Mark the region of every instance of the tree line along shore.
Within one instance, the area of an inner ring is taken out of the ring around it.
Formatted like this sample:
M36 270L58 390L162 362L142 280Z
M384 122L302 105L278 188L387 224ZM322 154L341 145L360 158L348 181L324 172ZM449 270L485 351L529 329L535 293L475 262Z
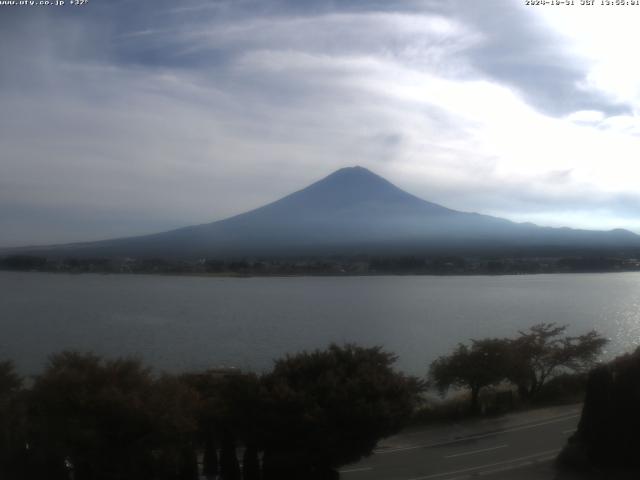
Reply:
M395 355L380 348L332 344L327 349L288 355L275 361L272 370L259 375L226 368L176 374L157 374L136 358L107 359L94 354L68 351L51 355L42 372L28 379L19 376L11 360L0 362L0 478L11 480L45 478L53 480L104 480L110 479L167 480L195 480L199 478L233 480L339 479L338 468L371 454L378 441L416 422L423 424L451 420L455 403L457 417L491 413L491 392L511 395L509 408L524 407L586 391L589 408L568 452L566 465L588 465L594 423L602 430L602 407L616 400L602 392L602 385L611 386L625 360L617 360L613 367L596 364L606 340L594 331L576 336L566 336L566 327L543 322L511 338L485 338L462 344L430 363L423 379L394 370ZM457 397L435 402L429 392L445 393L451 386L463 390L464 408ZM621 386L615 388L633 396L635 386ZM640 364L640 352L628 357Z
M338 275L505 275L555 273L618 272L640 271L640 251L637 256L604 254L591 252L584 255L562 256L443 256L375 256L365 255L291 259L248 258L226 259L201 258L188 260L181 259L124 257L114 258L53 258L22 254L0 256L0 270L75 273L123 273L231 276Z

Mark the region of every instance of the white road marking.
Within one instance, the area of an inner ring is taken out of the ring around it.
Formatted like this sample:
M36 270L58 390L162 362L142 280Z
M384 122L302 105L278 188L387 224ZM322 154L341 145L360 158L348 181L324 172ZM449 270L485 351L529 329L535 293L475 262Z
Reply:
M564 421L581 416L578 414L574 414L568 416L560 417L550 420L533 424L523 425L485 434L474 435L442 442L427 444L422 444L395 448L384 450L376 450L374 454L386 454L407 451L424 448L429 448L443 446L468 441L491 437L506 433L524 430Z
M507 466L479 472L478 475L481 476L490 475L528 466L538 463L546 462L555 459L556 455L552 455L550 456L540 457L536 459L514 464L508 465Z
M368 471L372 470L372 467L363 467L359 468L353 468L351 469L339 470L339 473L352 473L357 472Z
M495 450L508 447L508 446L509 445L505 444L504 445L500 445L492 447L477 450L465 452L460 453L446 456L443 457L446 458L452 458L486 452Z
M512 464L537 457L544 457L557 454L561 449L556 449L554 450L545 451L534 454L494 463L482 465L454 471L440 473L408 479L409 480L426 480L434 478L447 477L445 476L460 474L460 473L475 472L479 470L495 467L502 465Z
M549 421L558 419L559 420L568 417L573 417L580 414L581 410L580 408L574 409L569 410L565 413L554 416L548 417L543 421ZM413 436L418 435L429 432L431 430L428 428L421 430L417 430L410 432L404 433L403 436ZM514 427L525 426L528 424L526 423L520 424Z

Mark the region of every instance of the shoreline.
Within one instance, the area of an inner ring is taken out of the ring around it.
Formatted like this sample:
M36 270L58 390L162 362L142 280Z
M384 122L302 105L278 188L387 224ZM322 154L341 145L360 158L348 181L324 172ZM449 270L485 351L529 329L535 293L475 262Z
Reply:
M556 271L534 272L513 272L493 273L479 272L431 273L409 272L371 273L315 273L311 272L299 273L246 273L226 272L222 273L200 272L148 272L144 271L134 272L92 271L66 271L44 270L22 270L0 269L0 273L43 273L55 275L67 275L71 276L92 275L115 276L141 276L174 277L217 278L249 279L254 278L343 278L366 277L487 277L502 277L539 276L548 275L596 275L607 274L640 273L640 270L581 271Z

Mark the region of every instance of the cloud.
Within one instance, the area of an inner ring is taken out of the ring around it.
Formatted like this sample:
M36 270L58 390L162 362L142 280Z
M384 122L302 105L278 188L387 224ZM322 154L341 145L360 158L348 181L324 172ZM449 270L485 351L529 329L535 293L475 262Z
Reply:
M484 8L470 7L468 2L342 2L197 2L128 2L121 0L72 14L17 12L0 21L0 60L11 67L0 71L0 140L3 145L0 185L0 245L70 241L146 233L222 218L274 200L345 165L364 164L421 197L456 208L491 213L519 220L592 227L612 225L639 229L634 180L640 172L635 163L640 149L633 91L616 96L598 72L598 61L582 54L574 44L565 49L552 47L561 36L555 23L507 2L483 2Z
M530 8L522 2L512 2L501 0L489 0L472 4L462 0L453 0L446 3L446 12L485 34L485 41L477 45L467 53L470 61L478 70L495 80L518 90L528 103L549 115L562 116L577 110L599 110L612 113L627 112L627 107L621 101L595 89L582 88L588 76L590 60L584 51L567 48L566 31L571 29L572 21L581 9ZM560 27L550 20L556 19L560 15L568 21Z

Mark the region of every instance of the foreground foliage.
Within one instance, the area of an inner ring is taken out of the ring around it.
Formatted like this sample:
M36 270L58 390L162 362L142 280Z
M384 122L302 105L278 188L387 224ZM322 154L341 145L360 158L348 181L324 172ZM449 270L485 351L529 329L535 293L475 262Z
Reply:
M621 356L607 364L599 366L591 371L588 378L586 396L580 421L576 432L570 439L560 458L561 464L575 468L606 471L610 469L633 469L640 472L637 436L640 429L640 411L637 407L640 403L640 347L635 352ZM618 478L614 473L610 473L607 478Z
M183 474L193 467L186 460L185 450L194 448L191 439L196 427L193 412L196 400L195 394L183 384L168 376L153 378L150 371L137 360L123 359L106 361L95 355L64 352L52 357L44 373L36 378L33 388L29 391L27 475L34 478L68 478L68 471L72 471L76 479L147 478L185 478Z
M595 331L574 337L570 336L562 336L566 332L567 326L558 326L553 323L543 323L533 326L528 330L520 333L519 337L511 341L510 349L509 368L507 378L517 386L521 397L528 399L536 396L548 380L562 371L585 372L594 365L608 341Z
M516 387L521 398L526 401L532 399L538 395L549 380L567 372L580 373L586 371L594 365L608 341L595 331L574 337L564 336L567 327L549 323L540 323L520 332L516 339L494 338L479 340L472 340L470 345L459 344L451 354L440 357L430 364L429 376L432 383L443 393L452 386L467 388L471 391L471 412L480 411L479 399L480 391L485 387L508 382Z
M379 439L399 431L419 400L420 383L393 370L394 356L378 348L332 345L326 350L289 356L276 362L272 371L262 376L229 371L212 370L175 376L154 374L137 359L106 360L94 354L63 352L52 356L43 373L36 377L31 387L25 389L11 362L0 363L0 478L8 480L52 479L99 480L197 480L199 475L227 480L336 478L335 468L370 454ZM241 450L243 454L242 469L237 455Z
M509 354L509 343L502 339L485 339L483 340L472 340L470 347L460 343L451 355L437 358L430 366L430 375L437 388L443 393L451 386L468 388L471 393L471 409L474 413L479 411L479 396L481 388L500 383L505 377L505 369L507 358Z
M418 381L395 372L392 367L396 357L378 348L363 348L352 345L341 347L333 345L327 350L290 356L277 362L272 372L265 377L264 383L266 404L265 459L269 464L268 478L305 478L311 473L306 470L308 465L318 478L331 478L330 471L342 465L353 462L371 453L379 439L398 432L409 418L418 402L421 386ZM282 464L295 459L297 471L283 473ZM292 444L292 438L299 440Z

